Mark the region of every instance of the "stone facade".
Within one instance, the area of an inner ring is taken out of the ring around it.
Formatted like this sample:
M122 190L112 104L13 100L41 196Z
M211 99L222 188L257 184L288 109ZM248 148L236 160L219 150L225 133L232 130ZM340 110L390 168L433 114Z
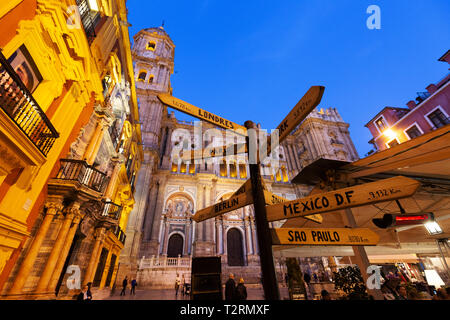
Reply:
M120 282L125 276L136 277L141 286L172 288L176 273L183 273L190 280L190 258L198 256L220 256L222 260L222 273L225 278L230 271L238 277L244 277L247 284L260 284L260 271L256 228L253 209L251 205L200 223L195 222L190 218L198 210L212 205L219 201L232 195L249 177L248 159L245 155L233 156L208 162L188 163L177 162L173 156L179 147L206 148L212 141L211 136L225 133L204 122L189 122L177 120L155 96L160 93L171 93L170 76L173 70L174 45L167 33L161 27L142 30L134 38L133 54L144 146L144 162L141 167L136 188L136 204L131 214L126 233L127 239L121 258L121 267L118 278ZM313 111L304 122L282 144L273 159L278 161L279 167L275 168L269 161L262 165L262 174L268 188L276 194L288 199L293 199L308 195L310 187L301 185L293 186L288 182L309 162L320 157L331 159L351 161L357 160L358 156L349 135L348 124L344 123L336 109ZM276 268L282 281L283 267L277 263ZM282 222L273 222L270 226L277 227Z

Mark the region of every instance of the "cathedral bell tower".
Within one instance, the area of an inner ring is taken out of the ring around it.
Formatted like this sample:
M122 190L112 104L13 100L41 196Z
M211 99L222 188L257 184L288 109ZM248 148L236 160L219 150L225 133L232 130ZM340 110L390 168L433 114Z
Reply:
M142 123L142 138L145 149L158 153L161 135L161 125L163 117L168 112L163 104L158 100L157 95L161 93L171 93L170 75L174 72L174 52L175 46L167 33L161 26L157 28L150 28L139 31L134 37L134 43L132 51L132 55L134 63L134 68L140 119Z
M134 239L127 242L123 252L123 265L130 265L130 271L134 272L134 268L141 253L147 256L157 253L159 242L158 236L160 221L160 217L154 218L155 212L160 212L166 181L166 176L157 174L161 153L160 149L162 137L161 132L161 126L163 119L167 117L167 109L157 98L158 93L172 93L170 77L174 70L174 55L175 45L162 26L140 30L134 37L132 52L133 64L138 105L144 154L143 162L141 166L136 185L135 198L136 203L130 215L126 234L128 239Z

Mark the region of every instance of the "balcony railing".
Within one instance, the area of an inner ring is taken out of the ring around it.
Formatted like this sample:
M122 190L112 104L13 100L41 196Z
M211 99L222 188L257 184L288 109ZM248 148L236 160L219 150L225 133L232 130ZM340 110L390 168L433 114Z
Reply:
M148 269L165 267L186 268L191 268L191 257L183 257L179 256L177 257L157 256L153 256L150 258L146 258L144 255L139 262L139 269Z
M122 207L110 201L103 201L102 217L103 216L107 216L110 218L118 221L120 218Z
M80 160L66 159L60 159L61 166L56 178L58 179L65 180L76 181L85 186L89 188L98 192L103 193L108 183L108 179L105 173L102 172L89 165L84 161Z
M91 43L94 39L96 37L95 28L97 24L100 19L100 16L98 12L96 12L92 11L88 4L86 0L77 0L76 2L78 6L79 14L80 14L81 22L83 26L89 43Z
M59 135L45 114L9 63L0 50L0 107L20 129L39 150L46 157Z
M113 228L113 233L122 244L125 244L126 236L122 229L118 226L117 226Z

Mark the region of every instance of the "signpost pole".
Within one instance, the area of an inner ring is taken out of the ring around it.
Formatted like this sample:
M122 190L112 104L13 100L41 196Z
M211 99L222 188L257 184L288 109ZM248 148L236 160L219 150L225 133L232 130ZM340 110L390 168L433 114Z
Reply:
M258 144L254 135L253 139L246 137L249 152L252 150L257 153L254 158L256 160L256 164L250 162L249 166L253 200L255 212L255 222L256 226L262 276L262 283L264 291L265 300L280 300L280 299L273 258L271 235L267 219L266 206L262 182L262 178L260 172L261 167L260 166L259 151L256 146L250 147L250 143ZM244 126L248 129L256 129L255 124L251 121L247 121ZM250 154L248 159L251 159Z

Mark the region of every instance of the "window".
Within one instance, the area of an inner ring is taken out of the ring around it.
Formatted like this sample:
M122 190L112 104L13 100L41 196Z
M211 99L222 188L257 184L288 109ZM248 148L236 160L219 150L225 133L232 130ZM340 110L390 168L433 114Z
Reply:
M139 74L138 79L138 81L145 81L145 80L147 73L145 71L141 71Z
M376 125L380 131L381 132L382 132L386 129L388 128L386 121L385 121L384 117L379 117L381 118L378 118L375 122Z
M156 47L156 42L152 41L151 41L147 43L147 45L146 49L149 50L154 51Z
M438 109L427 115L427 116L432 123L436 129L441 127L445 125L450 123L449 120L441 110L441 109L438 108Z
M153 83L154 79L154 75L150 75L149 78L148 82L151 84Z
M399 145L399 143L397 139L393 139L393 140L387 143L388 148L391 148L397 145Z
M22 44L8 59L8 61L23 83L28 90L33 93L39 84L43 79L34 61L26 47Z
M412 126L412 127L407 130L406 131L407 136L411 139L413 139L421 135L422 134L418 127L415 125Z

